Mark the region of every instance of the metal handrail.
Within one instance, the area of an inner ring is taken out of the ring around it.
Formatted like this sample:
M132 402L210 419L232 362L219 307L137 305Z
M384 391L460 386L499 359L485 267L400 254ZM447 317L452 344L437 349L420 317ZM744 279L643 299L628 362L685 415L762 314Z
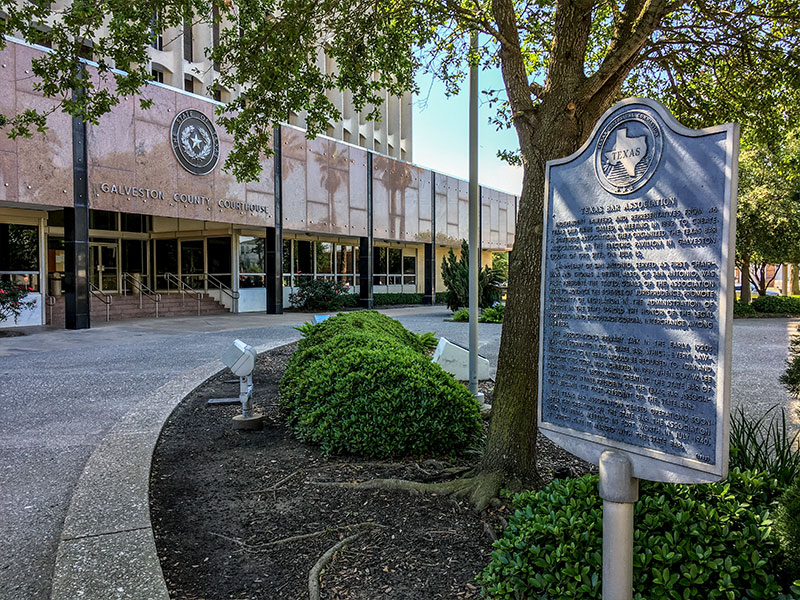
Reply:
M181 294L181 298L182 306L185 305L185 295L188 294L196 299L198 317L201 313L201 300L203 296L203 293L193 288L187 284L179 277L171 273L167 272L162 275L166 280L168 293L170 289L170 283L174 283L177 287Z
M139 297L139 308L142 309L142 298L145 297L154 302L155 306L155 315L157 319L159 315L159 306L161 299L161 294L155 292L141 282L142 281L134 277L129 273L123 271L122 275L123 289L123 294L127 296L127 285L129 281L132 285L131 289L134 290L138 289Z
M56 304L57 300L55 296L47 295L45 298L45 302L49 309L50 318L49 321L52 326L53 320L53 308Z
M233 302L239 299L240 295L239 291L235 291L230 288L224 284L216 277L210 274L204 274L204 278L207 283L208 284L218 289L230 297Z
M112 297L108 294L104 294L100 289L90 282L89 285L90 293L97 298L106 305L106 321L109 322L110 320L110 306L112 301Z

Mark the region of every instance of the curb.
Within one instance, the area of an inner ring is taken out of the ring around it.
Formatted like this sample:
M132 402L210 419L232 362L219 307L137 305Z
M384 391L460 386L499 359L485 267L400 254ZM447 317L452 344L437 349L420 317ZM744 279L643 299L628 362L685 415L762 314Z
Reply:
M92 453L74 489L58 545L52 584L51 600L101 599L106 600L170 600L155 545L149 510L149 479L152 456L163 427L177 405L199 385L225 368L219 360L192 369L172 380L139 402L112 427ZM279 342L256 347L259 354L296 340L283 340Z

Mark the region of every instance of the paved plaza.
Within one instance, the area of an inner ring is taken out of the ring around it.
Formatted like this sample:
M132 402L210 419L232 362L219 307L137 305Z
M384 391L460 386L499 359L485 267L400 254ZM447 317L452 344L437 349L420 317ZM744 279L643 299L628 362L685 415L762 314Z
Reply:
M223 367L217 358L237 336L256 347L273 347L296 340L300 334L293 328L310 318L309 314L288 313L284 315L248 314L103 323L84 331L42 330L23 337L0 338L0 600L45 600L74 597L70 587L77 562L71 562L69 543L91 543L112 530L124 536L115 538L119 562L136 564L135 544L142 520L147 520L146 491L127 481L128 473L116 471L118 478L95 482L96 473L109 472L105 452L128 448L135 455L140 433L168 414L172 406L197 384ZM800 319L753 319L734 322L732 404L757 415L777 402L790 408L797 426L796 411L800 406L776 380L784 368L789 336L796 331ZM466 346L469 326L444 320L450 315L443 307L416 307L384 310L414 331L433 331ZM75 520L82 507L91 507L113 485L128 486L144 499L136 506L112 506L89 524ZM480 352L490 359L494 375L501 327L490 323L479 325ZM115 597L142 599L159 595L121 590ZM133 550L118 547L130 538ZM57 556L60 564L72 565L58 574ZM146 432L155 440L158 430Z

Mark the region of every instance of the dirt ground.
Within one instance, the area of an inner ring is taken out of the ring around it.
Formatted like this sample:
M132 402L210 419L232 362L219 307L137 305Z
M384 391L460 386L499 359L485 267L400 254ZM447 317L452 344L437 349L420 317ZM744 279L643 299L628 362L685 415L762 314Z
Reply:
M241 432L232 429L231 418L240 412L240 405L206 405L209 398L237 396L239 385L224 373L206 382L184 400L169 419L157 447L151 473L151 515L162 567L172 599L192 600L309 598L309 575L326 552L328 560L318 577L321 599L373 600L378 597L408 600L464 599L481 596L474 578L489 562L494 537L501 534L510 510L509 502L478 514L463 500L428 494L412 494L404 491L347 489L326 483L366 481L375 478L397 478L435 482L451 476L445 470L468 466L473 457L445 460L421 459L396 462L373 461L347 456L324 459L317 448L297 441L283 425L277 407L278 384L294 344L260 355L254 377L254 404L268 416L263 431ZM582 474L589 466L542 439L538 441L544 476ZM490 381L483 389L490 401L492 388ZM334 553L329 551L345 540L348 544Z

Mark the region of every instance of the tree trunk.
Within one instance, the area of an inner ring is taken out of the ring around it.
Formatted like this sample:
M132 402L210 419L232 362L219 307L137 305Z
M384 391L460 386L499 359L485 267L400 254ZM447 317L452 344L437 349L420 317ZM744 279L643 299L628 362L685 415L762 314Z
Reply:
M740 300L742 303L749 304L752 299L750 287L750 258L748 254L746 254L742 257L741 274L741 287Z
M535 161L526 162L522 193L520 198L514 248L509 260L509 285L501 341L491 421L481 471L500 474L503 484L511 490L538 486L541 482L536 459L539 345L540 339L540 304L545 166L547 160L564 157L578 149L591 128L563 109L569 102L564 99L545 103L538 109L539 126L533 131L518 127L523 156L540 158ZM609 106L594 106L587 119L592 125Z
M800 264L796 263L791 265L791 295L800 295Z

